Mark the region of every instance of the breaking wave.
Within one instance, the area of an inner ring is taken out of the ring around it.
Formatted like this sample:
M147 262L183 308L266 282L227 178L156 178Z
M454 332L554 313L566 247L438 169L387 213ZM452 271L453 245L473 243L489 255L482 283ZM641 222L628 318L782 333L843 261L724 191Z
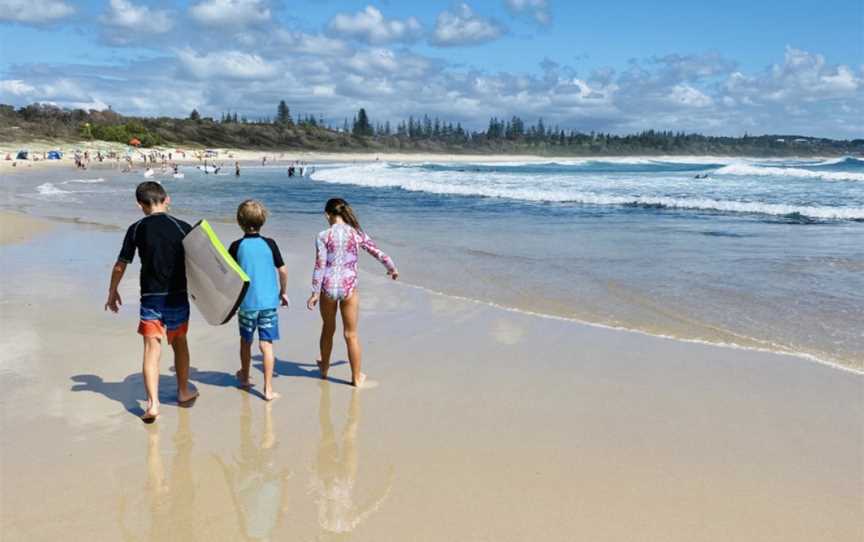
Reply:
M320 170L313 175L313 180L378 188L392 188L432 194L506 199L542 203L558 203L748 214L794 217L796 221L849 220L864 221L864 204L854 205L859 200L847 198L833 205L834 199L814 201L810 196L794 198L777 189L776 184L752 186L755 181L708 179L694 180L692 176L673 169L668 175L616 176L607 171L584 172L550 171L544 173L536 171L538 164L528 165L522 175L487 169L479 164L449 164L393 165L373 164L343 166ZM803 172L809 178L829 178L833 175L851 176L860 175L864 181L864 174L810 171L797 168L761 167L730 163L714 173L739 176L751 171Z
M776 176L809 179L818 179L836 181L864 181L864 173L860 173L841 171L826 171L807 169L795 167L760 166L745 164L731 164L715 170L714 174L721 175L750 176ZM823 163L817 165L832 165Z

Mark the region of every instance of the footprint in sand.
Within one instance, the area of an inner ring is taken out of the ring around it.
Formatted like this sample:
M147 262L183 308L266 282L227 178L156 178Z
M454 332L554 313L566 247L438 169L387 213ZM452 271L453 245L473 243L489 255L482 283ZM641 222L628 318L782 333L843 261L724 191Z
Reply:
M358 389L362 390L369 389L373 389L378 387L379 386L379 382L378 381L366 379Z

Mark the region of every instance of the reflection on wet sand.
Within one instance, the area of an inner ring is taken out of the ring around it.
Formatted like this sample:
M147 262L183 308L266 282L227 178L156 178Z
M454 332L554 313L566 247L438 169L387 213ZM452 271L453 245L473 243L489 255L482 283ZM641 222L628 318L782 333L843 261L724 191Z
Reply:
M389 495L393 479L392 469L388 474L386 483L383 488L365 503L357 506L354 501L358 467L357 438L360 415L360 396L362 392L355 389L352 393L346 422L341 435L337 438L331 417L330 383L320 382L319 422L321 433L317 456L316 469L310 485L317 505L319 526L325 533L338 535L350 533L379 508Z
M272 403L265 404L262 434L260 439L256 444L252 429L252 416L250 394L243 393L240 420L239 447L230 465L217 458L225 476L242 531L249 540L268 540L289 509L289 500L288 482L293 473L286 468L278 468L276 454L277 442L273 427Z
M332 383L321 382L318 415L320 437L306 458L290 453L305 447L300 442L286 450L275 433L286 431L277 423L279 403L263 403L247 393L238 394L239 407L236 416L227 415L232 425L219 440L229 439L229 448L210 449L214 441L191 417L195 415L187 409L178 409L176 430L167 422L142 427L146 441L146 460L129 464L141 484L117 486L120 493L118 522L123 541L161 540L273 540L285 538L330 540L359 535L358 528L379 510L390 494L394 479L393 467L374 460L359 462L359 437L362 391L351 391L344 419L337 413L334 418L331 396ZM291 483L298 468L311 474L309 485Z
M160 425L147 426L147 481L145 487L146 498L143 504L149 511L149 527L136 532L129 528L124 519L129 514L135 515L139 510L124 510L126 499L121 500L120 528L124 539L128 541L141 540L172 540L181 532L193 532L191 527L198 513L195 500L195 484L193 480L191 454L193 446L192 432L190 428L190 414L187 409L178 409L178 425L173 438L176 454L173 460L170 473L167 477L160 448Z

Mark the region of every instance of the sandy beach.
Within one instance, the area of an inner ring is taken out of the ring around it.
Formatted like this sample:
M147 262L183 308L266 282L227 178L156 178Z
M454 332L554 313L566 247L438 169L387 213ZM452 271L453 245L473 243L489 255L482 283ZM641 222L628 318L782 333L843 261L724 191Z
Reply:
M102 310L107 277L123 233L100 227L42 221L4 212L0 220L3 237L2 325L4 330L0 386L2 430L0 523L4 540L330 540L383 540L802 541L857 541L864 535L861 518L864 442L864 377L794 357L687 343L522 314L388 282L368 264L363 275L361 332L371 387L356 391L347 385L348 366L341 361L323 383L314 369L319 318L302 307L311 255L302 250L308 243L284 239L293 308L282 312L282 340L277 344L276 387L283 397L272 404L236 388L236 324L210 328L193 309L190 337L194 383L202 395L193 408L177 408L170 355L162 360L162 417L152 427L141 424L140 340L135 333L137 317L136 264L120 289L125 303L118 317ZM232 225L216 224L224 240L237 236ZM335 360L345 359L344 346L337 341ZM261 385L260 360L253 379Z
M93 156L89 167L106 168L118 164L114 159L99 163L95 158L97 153L117 152L123 158L131 150L136 168L143 167L142 156L151 152L172 154L172 162L182 165L196 165L203 162L195 153L203 153L204 148L192 148L185 146L166 146L136 149L124 144L100 141L67 142L35 141L0 143L0 171L12 171L16 168L73 168L75 151ZM532 162L546 162L552 160L568 160L574 157L560 157L521 155L487 155L375 152L340 153L296 150L258 150L223 148L209 148L218 153L210 162L223 163L228 168L233 167L234 161L239 161L241 165L258 164L266 157L269 163L286 163L298 160L310 163L345 162L365 162L388 161L411 163L440 162L446 163L461 162L486 162L490 163L519 161ZM61 160L45 160L42 155L51 150L61 150L64 154ZM15 160L18 150L28 150L38 159ZM178 155L178 149L184 153Z

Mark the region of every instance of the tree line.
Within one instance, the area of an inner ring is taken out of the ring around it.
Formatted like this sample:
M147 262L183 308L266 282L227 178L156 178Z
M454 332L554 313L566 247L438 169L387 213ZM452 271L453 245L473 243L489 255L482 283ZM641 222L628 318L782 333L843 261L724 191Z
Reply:
M101 140L125 143L136 137L145 147L168 144L175 144L253 148L302 148L337 152L366 150L411 152L522 153L557 155L693 154L748 155L758 156L864 154L864 139L838 140L791 135L745 135L740 137L714 136L666 130L648 130L626 135L581 130L548 124L541 118L530 124L518 116L492 117L483 129L468 129L461 124L425 114L397 121L375 121L364 107L350 118L343 118L340 126L318 114L295 114L283 99L277 104L274 117L250 118L235 111L226 111L217 119L203 116L195 109L185 118L159 117L126 117L110 109L102 111L63 109L53 105L37 104L16 108L10 105L0 105L0 140L15 141L43 138Z

